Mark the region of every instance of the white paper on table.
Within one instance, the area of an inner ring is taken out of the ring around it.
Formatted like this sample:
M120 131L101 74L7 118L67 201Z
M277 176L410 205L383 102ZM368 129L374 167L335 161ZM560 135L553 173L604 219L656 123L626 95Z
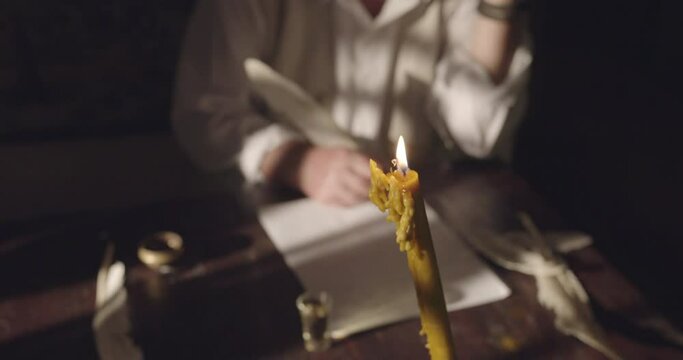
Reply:
M404 253L400 252L395 240L394 224L385 220L386 215L379 212L374 205L368 202L349 208L342 208L323 205L308 199L302 199L268 206L259 210L259 219L267 234L284 257L287 264L295 273L307 291L327 291L333 299L333 307L329 323L332 336L337 339L359 332L417 316L419 312L413 284ZM448 309L450 311L501 300L510 294L509 288L486 266L475 255L459 238L450 232L431 208L427 207L427 211Z

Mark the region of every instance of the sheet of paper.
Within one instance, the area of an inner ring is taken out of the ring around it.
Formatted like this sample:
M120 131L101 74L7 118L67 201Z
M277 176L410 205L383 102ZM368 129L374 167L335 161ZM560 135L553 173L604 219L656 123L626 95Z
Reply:
M287 264L295 273L307 290L325 290L333 297L333 309L329 324L333 337L339 339L355 333L418 316L418 308L412 281L404 254L400 252L395 241L394 226L369 202L350 208L342 208L326 206L307 199L302 199L263 207L259 212L259 219L266 232L284 257ZM481 262L465 244L447 229L433 210L428 207L427 212L442 279L448 310L460 309L500 300L508 296L510 292L506 285L487 267Z

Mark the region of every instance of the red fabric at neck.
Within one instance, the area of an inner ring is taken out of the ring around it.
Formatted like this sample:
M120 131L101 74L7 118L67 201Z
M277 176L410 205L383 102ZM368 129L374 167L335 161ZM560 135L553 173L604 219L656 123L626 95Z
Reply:
M384 4L385 0L362 0L362 2L365 7L372 17L375 18L380 12Z

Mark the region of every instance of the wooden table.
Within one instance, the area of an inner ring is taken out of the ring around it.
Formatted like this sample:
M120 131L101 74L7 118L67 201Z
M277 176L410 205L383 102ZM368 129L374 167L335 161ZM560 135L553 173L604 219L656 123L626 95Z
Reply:
M418 335L419 325L417 318L356 335L337 343L328 351L312 355L305 352L300 339L300 325L294 300L303 290L242 200L227 194L215 194L201 198L170 202L111 214L86 214L0 226L0 359L53 358L88 359L98 357L91 326L94 311L95 279L107 240L116 243L116 258L126 263L128 302L133 329L131 334L148 359L179 358L206 359L261 358L401 359L422 359L428 356ZM512 290L512 295L504 301L450 313L459 359L603 359L600 354L576 340L558 333L553 327L552 316L537 303L535 283L530 277L493 267ZM592 247L567 255L567 260L591 296L597 317L606 329L610 342L628 359L683 359L683 350L667 344L653 333L634 325L634 321L652 313L640 293ZM514 211L527 210L544 230L561 228L562 224L547 206L515 175L497 168L459 169L447 182L456 186L461 198L461 225L475 223L500 230L511 227ZM177 271L169 275L160 275L140 264L136 257L137 244L146 235L159 230L173 230L183 235L188 249Z

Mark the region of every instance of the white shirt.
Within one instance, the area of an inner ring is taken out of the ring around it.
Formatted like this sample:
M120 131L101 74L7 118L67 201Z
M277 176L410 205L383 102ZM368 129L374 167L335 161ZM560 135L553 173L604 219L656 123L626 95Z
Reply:
M275 44L273 31L266 25L274 15L256 1L227 1L205 0L200 2L190 23L183 55L180 64L173 118L174 129L180 141L199 164L209 169L224 169L237 161L247 181L257 181L261 178L260 165L265 154L285 142L303 138L300 131L281 123L270 123L267 117L257 112L248 100L249 84L241 63L248 57L267 59L273 51L286 51L288 43ZM487 157L499 139L504 124L516 122L521 110L511 112L525 86L531 58L528 47L522 44L515 52L508 76L502 84L494 85L485 70L469 56L465 47L476 11L477 0L445 1L445 36L420 41L443 42L443 53L434 65L434 78L426 100L424 114L443 124L440 134L445 143L453 140L468 156ZM386 116L385 102L390 94L391 73L396 54L396 39L406 27L406 20L430 0L387 0L379 15L373 19L358 0L316 0L320 2L331 1L332 23L315 26L331 26L334 34L332 48L334 91L330 96L328 109L335 124L354 138L371 143L395 135L382 128L381 119Z

